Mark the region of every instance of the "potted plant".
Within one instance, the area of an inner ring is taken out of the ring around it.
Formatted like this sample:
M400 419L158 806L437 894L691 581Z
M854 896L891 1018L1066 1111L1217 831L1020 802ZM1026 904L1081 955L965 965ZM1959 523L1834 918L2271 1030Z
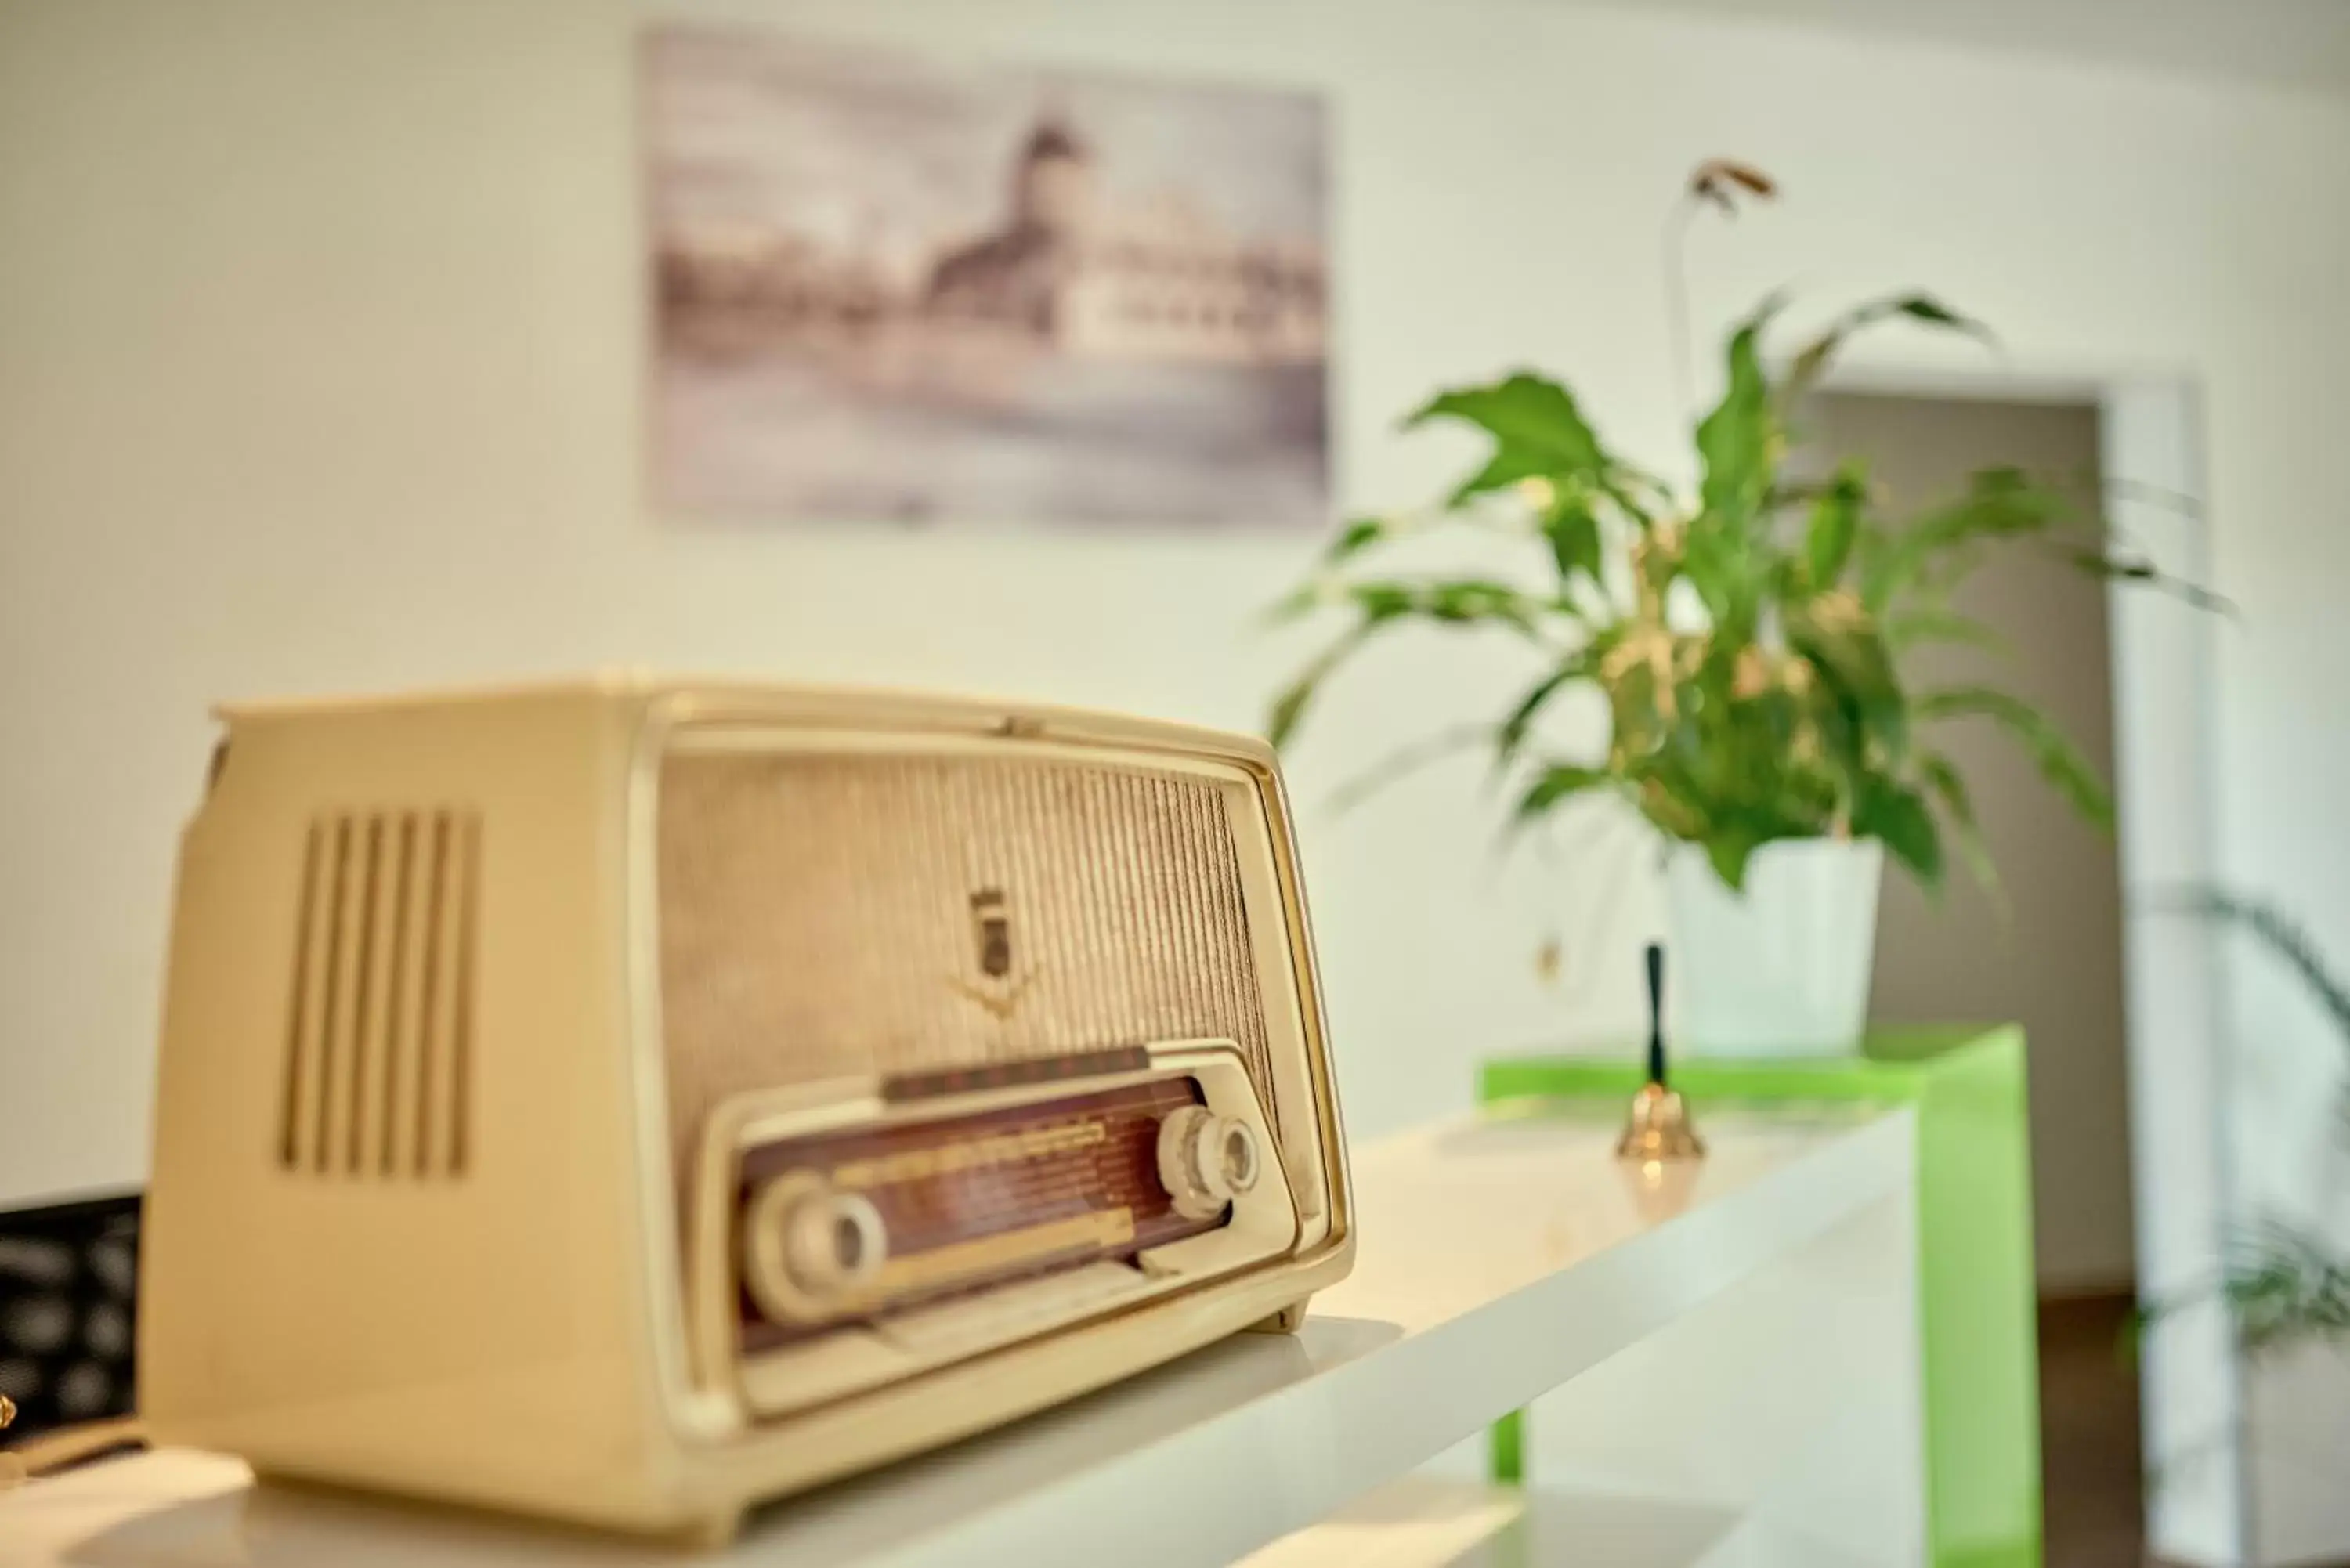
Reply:
M2246 1349L2256 1355L2272 1354L2306 1344L2350 1343L2350 1258L2341 1254L2322 1228L2266 1217L2230 1236L2218 1288ZM2262 949L2300 981L2329 1021L2341 1044L2350 1049L2350 984L2334 971L2317 945L2301 927L2271 904L2209 890L2193 898L2189 909L2247 931ZM2350 1096L2339 1104L2339 1127L2350 1132Z
M1633 808L1663 843L1679 971L1677 1032L1700 1051L1783 1054L1851 1049L1865 1022L1880 860L1890 857L1930 888L1944 877L1947 844L1989 879L1963 778L1935 741L1944 724L1981 719L2006 730L2083 816L2109 823L2107 790L2049 720L2013 694L1981 684L1920 690L1904 677L1904 656L1931 640L1996 640L1950 606L1950 594L1994 547L2036 546L2102 573L2150 579L2153 568L2109 551L2101 528L2078 526L2057 496L2011 468L1979 472L1959 496L1914 516L1890 518L1858 462L1811 479L1792 469L1793 420L1843 348L1857 335L1892 323L1981 337L1981 328L1925 294L1898 294L1847 309L1780 362L1766 341L1783 302L1769 298L1728 335L1721 395L1694 428L1695 485L1679 489L1609 447L1563 382L1528 370L1440 393L1405 422L1457 421L1486 437L1484 460L1431 508L1349 520L1276 618L1335 619L1336 635L1271 705L1271 739L1294 742L1318 691L1367 643L1408 625L1503 628L1534 649L1539 668L1523 691L1467 733L1507 783L1513 825L1534 824L1596 796ZM1544 714L1571 691L1596 693L1608 719L1603 743L1565 754L1544 740ZM1683 210L1771 192L1755 171L1719 161L1699 169ZM1435 558L1426 535L1480 537L1480 568L1454 576L1392 566Z

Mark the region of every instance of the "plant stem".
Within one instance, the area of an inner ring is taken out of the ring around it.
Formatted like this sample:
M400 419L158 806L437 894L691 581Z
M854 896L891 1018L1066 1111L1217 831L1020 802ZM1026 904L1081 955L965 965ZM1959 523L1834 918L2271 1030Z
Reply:
M1327 798L1323 808L1334 815L1348 811L1388 785L1414 772L1460 752L1492 743L1496 728L1488 722L1453 726L1389 753L1369 768L1338 786Z
M1686 244L1689 228L1700 202L1694 195L1684 195L1669 212L1662 232L1663 279L1672 370L1677 402L1684 417L1695 413L1694 367L1690 345L1691 328L1687 275Z

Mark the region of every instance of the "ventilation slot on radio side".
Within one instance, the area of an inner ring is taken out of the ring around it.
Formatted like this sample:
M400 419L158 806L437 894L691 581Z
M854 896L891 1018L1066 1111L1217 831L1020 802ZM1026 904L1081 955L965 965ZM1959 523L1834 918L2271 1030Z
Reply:
M461 1175L466 1169L481 836L478 813L443 809L326 815L310 823L303 849L286 1021L277 1158L285 1168L323 1175L408 1179Z

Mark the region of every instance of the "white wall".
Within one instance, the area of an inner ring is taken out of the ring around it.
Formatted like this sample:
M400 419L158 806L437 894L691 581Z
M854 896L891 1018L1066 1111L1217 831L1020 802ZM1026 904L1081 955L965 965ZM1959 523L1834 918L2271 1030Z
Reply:
M138 1179L172 836L203 765L209 699L638 663L1011 691L1244 726L1297 651L1247 627L1310 548L1297 536L695 527L655 517L643 501L629 6L618 0L416 0L408 4L16 0L0 14L0 1201ZM1787 204L1698 241L1699 305L1712 318L1786 280L1816 303L1888 285L1927 283L1998 324L2016 363L2095 376L2152 368L2199 377L2206 395L2215 576L2244 607L2246 628L2220 639L2221 864L2350 948L2350 752L2336 695L2350 644L2336 602L2350 555L2337 463L2350 239L2350 109L2319 97L1736 24L1528 4L1420 0L807 0L761 13L805 29L1050 60L1324 87L1337 125L1341 493L1356 504L1418 498L1461 454L1444 440L1392 441L1391 419L1437 383L1528 361L1567 369L1621 442L1666 463L1678 451L1657 296L1655 216L1695 158L1735 151L1783 177ZM1530 962L1544 930L1595 881L1574 865L1496 867L1471 765L1334 822L1308 814L1308 865L1354 1128L1371 1134L1466 1100L1472 1062L1495 1050L1627 1033L1637 1014L1632 952L1657 903L1634 857L1606 920L1567 920L1581 984L1545 992ZM1340 692L1295 770L1309 802L1386 741L1499 702L1497 652L1433 641L1374 659ZM2250 976L2241 1011L2269 1031L2252 1085L2299 1109L2333 1059L2270 976ZM2303 1189L2324 1150L2314 1112L2260 1170L2269 1188Z

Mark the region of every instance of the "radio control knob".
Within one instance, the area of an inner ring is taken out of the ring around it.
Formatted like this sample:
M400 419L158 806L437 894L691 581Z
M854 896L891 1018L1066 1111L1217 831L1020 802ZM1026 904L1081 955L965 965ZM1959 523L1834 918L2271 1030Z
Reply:
M754 1199L747 1219L744 1244L745 1282L762 1311L778 1321L806 1323L832 1317L853 1304L876 1280L889 1254L887 1225L874 1204L861 1194L839 1192L814 1172L796 1171L771 1182Z
M1212 1219L1238 1196L1253 1191L1262 1174L1262 1156L1256 1133L1247 1123L1236 1117L1220 1116L1202 1106L1193 1106L1176 1111L1161 1121L1157 1153L1159 1173L1178 1213L1189 1219Z

